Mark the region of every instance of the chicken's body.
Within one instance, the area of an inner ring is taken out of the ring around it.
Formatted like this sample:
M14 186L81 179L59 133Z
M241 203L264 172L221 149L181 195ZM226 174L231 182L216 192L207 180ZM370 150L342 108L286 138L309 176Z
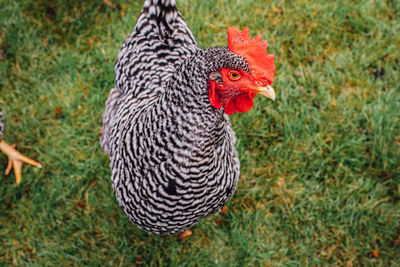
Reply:
M115 66L116 88L111 90L103 117L103 129L101 144L110 157L112 183L118 202L133 223L143 230L158 234L176 234L188 229L201 218L217 211L227 202L235 191L239 176L239 161L235 146L235 136L223 108L218 109L210 105L209 90L209 78L222 68L250 70L249 66L244 59L234 54L226 47L201 50L196 43L191 32L176 9L174 0L147 0L133 32L126 40L120 52Z

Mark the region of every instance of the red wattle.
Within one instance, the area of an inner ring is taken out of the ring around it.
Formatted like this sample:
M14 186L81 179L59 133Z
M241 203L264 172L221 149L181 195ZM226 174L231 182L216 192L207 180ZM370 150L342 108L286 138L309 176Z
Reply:
M220 95L218 93L216 89L216 82L212 80L209 80L209 97L210 103L214 108L218 109L222 107L223 103L223 102Z
M210 103L214 108L218 109L222 107L225 103L224 112L229 115L239 112L244 113L248 112L254 105L253 98L255 97L255 93L251 92L247 92L233 97L229 97L224 99L219 93L217 89L217 85L215 81L209 79L209 99Z
M248 112L253 106L254 104L253 99L255 95L255 93L248 92L250 93L248 93L243 94L239 95L232 98L227 99L225 106L224 112L229 115L239 112L244 113Z

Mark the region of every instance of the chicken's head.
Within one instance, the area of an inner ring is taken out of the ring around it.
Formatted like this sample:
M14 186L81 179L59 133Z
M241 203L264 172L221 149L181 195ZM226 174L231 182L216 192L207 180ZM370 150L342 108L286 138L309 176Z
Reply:
M250 71L238 68L222 68L216 72L210 74L209 85L209 96L210 102L213 107L218 109L225 105L224 112L229 115L235 113L240 112L244 113L250 110L254 106L253 99L257 93L259 93L273 100L275 99L275 93L273 89L270 85L273 82L275 69L274 62L274 54L267 54L267 41L262 41L261 34L251 39L249 35L249 29L246 27L242 32L234 27L227 28L228 38L228 45L230 52L244 59L248 64Z

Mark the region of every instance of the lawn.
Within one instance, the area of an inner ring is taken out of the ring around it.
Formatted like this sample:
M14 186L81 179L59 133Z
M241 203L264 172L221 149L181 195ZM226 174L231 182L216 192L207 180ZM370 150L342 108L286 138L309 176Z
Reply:
M241 162L241 176L237 191L228 205L229 211L226 215L215 214L200 221L193 229L193 236L181 242L176 236L156 236L142 231L131 224L118 205L111 187L109 161L98 142L102 114L107 96L114 83L113 66L122 43L134 26L144 1L92 1L31 0L11 1L0 0L0 104L6 120L4 139L10 143L15 143L20 151L42 163L42 170L24 165L22 183L16 187L13 174L0 180L0 265L39 266L170 266L400 266L400 3L396 1L278 1L252 0L178 1L178 6L202 48L213 46L226 46L226 30L227 26L249 27L252 36L261 33L269 42L268 52L275 54L276 70L274 86L277 94L276 102L257 96L255 106L249 113L231 115L231 121L238 138L237 146ZM0 169L5 169L7 158L0 154Z

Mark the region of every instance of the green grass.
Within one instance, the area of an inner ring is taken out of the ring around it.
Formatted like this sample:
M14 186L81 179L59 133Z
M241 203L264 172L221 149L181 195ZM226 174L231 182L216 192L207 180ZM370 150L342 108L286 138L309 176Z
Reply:
M277 71L274 85L278 99L274 102L257 96L255 108L246 114L236 114L230 117L238 138L237 148L241 158L241 179L237 190L229 205L229 213L223 216L218 214L205 218L194 227L194 236L180 242L175 236L159 237L139 230L130 223L117 204L111 187L109 161L98 144L98 133L101 128L101 116L108 93L113 84L113 65L122 42L133 28L143 1L112 1L118 5L114 9L99 1L10 1L0 0L0 103L6 119L5 141L16 144L23 153L40 161L45 166L41 169L23 166L23 183L16 187L13 175L0 181L0 264L22 266L131 266L138 264L159 266L400 266L400 245L394 241L400 238L400 10L399 1L268 1L258 0L178 1L178 6L189 24L201 47L226 46L226 30L228 26L249 27L252 35L260 32L269 42L268 52L275 54ZM5 168L8 159L0 154L0 167ZM372 250L379 250L378 258L373 257Z

